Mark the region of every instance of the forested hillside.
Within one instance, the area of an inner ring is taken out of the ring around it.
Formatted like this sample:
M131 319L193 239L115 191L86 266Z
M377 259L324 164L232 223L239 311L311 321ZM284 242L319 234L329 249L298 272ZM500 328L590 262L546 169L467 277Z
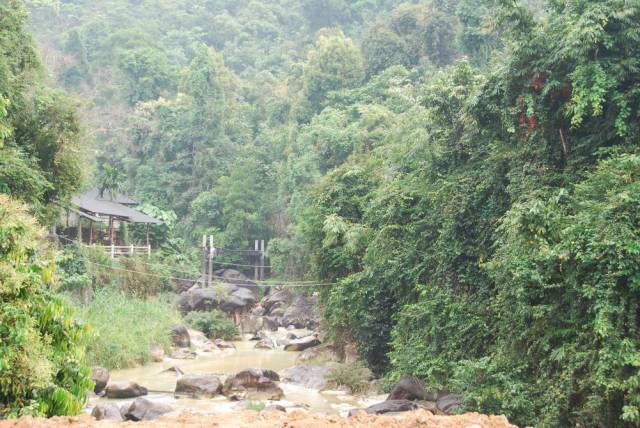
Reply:
M640 423L638 296L640 281L640 158L638 152L640 88L640 4L623 0L476 1L306 0L232 1L218 0L28 0L32 27L52 84L75 95L87 130L83 143L92 153L92 174L118 170L125 188L146 204L178 216L172 251L188 252L206 232L219 246L243 248L253 239L269 239L269 257L280 278L314 280L334 284L319 288L326 322L336 340L354 341L367 364L390 383L406 373L424 379L429 386L464 394L466 409L505 414L517 424L542 426L634 426ZM0 173L0 186L37 202L67 196L81 172L54 173L31 144L28 150L9 152L14 166L35 175L24 192ZM65 102L57 102L58 92L47 89L25 108L27 120L14 120L15 89L0 87L1 138L40 140L30 125L42 109L63 116ZM69 141L76 141L75 116L69 111L64 129L44 126L49 132L69 132ZM8 67L22 67L34 59L29 56ZM42 171L27 167L27 162L40 162ZM3 37L0 46L16 40Z

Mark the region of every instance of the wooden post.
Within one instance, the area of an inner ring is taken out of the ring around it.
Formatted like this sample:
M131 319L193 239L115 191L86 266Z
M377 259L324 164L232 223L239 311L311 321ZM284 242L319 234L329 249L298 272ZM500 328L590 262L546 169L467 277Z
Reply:
M91 220L90 223L89 240L89 245L92 245L93 243L93 220Z
M78 213L78 221L77 234L78 244L81 245L82 245L82 218Z
M132 244L130 244L130 255L132 255L133 257L134 251L134 245Z
M260 244L260 248L261 246L260 253L260 280L264 280L264 272L265 252L265 241L261 239Z
M147 254L148 258L150 257L151 253L151 246L149 245L147 245Z
M149 236L149 223L146 223L146 246L148 246L150 245Z
M109 216L109 227L108 234L109 238L109 242L113 247L114 242L113 241L113 217L111 216Z
M111 243L111 258L114 259L115 257L115 248L113 243Z
M259 272L259 268L257 262L257 256L259 249L259 241L255 239L254 244L254 249L255 253L253 257L252 258L254 266L254 280L258 280Z

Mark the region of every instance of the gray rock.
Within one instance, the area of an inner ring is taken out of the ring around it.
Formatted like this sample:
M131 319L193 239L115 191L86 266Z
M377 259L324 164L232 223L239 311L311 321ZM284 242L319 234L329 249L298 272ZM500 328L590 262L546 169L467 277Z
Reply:
M315 365L302 364L283 370L282 381L284 382L301 385L307 388L316 389L322 389L325 387L327 382L325 378L329 374L329 369L326 367Z
M265 309L266 313L271 314L275 306L276 307L284 307L288 306L292 299L290 291L286 290L276 290L265 296L261 302L261 306Z
M94 393L99 394L103 391L108 383L110 376L109 371L105 368L95 366L97 367L92 367L92 374L91 378L94 382Z
M181 311L185 313L192 311L209 311L217 308L220 302L220 299L216 290L212 288L193 288L181 294L181 295L178 305Z
M119 408L115 404L111 403L105 404L98 404L92 409L91 415L97 420L107 420L122 421L123 419Z
M282 390L276 383L279 379L278 374L272 370L264 369L246 369L226 379L223 388L223 394L233 400L241 400L245 399L258 400L279 400L283 398L284 394Z
M437 408L447 413L453 413L460 409L462 406L464 399L463 395L449 394L441 397L437 400L436 405L437 403Z
M197 353L188 349L180 348L182 349L173 350L169 356L169 358L174 359L194 359L197 357Z
M184 373L180 368L176 366L173 366L161 372L162 373L172 373L178 376L180 376L184 375Z
M239 309L243 309L254 305L257 301L256 294L247 288L242 287L231 284L227 284L228 295L220 304L220 309L226 312L232 312Z
M296 363L299 364L305 363L313 361L320 362L340 362L341 359L334 345L328 343L326 344L322 344L305 350L298 355L296 359Z
M301 338L293 340L288 343L284 348L285 351L303 351L309 348L311 348L321 344L320 340L318 339L316 335L312 335Z
M279 324L277 318L270 316L263 316L263 328L269 331L273 331L274 332L278 330Z
M415 402L407 400L388 400L381 403L375 404L363 410L369 414L375 414L396 413L410 411L420 408L419 404ZM353 416L357 414L361 409L354 409L349 412L349 416Z
M258 341L254 347L257 349L266 349L271 350L275 349L275 345L272 339L268 338L266 338L259 341Z
M248 340L253 341L258 341L262 340L269 339L269 337L265 332L261 331L260 331L255 334Z
M129 406L124 416L125 420L136 421L144 421L153 420L162 415L173 411L172 407L165 404L155 403L143 398L138 398Z
M235 345L233 343L225 341L221 339L216 339L214 342L215 345L220 349L236 349Z
M171 331L171 338L173 346L181 348L188 348L191 343L190 336L187 328L183 325L178 325L173 327Z
M304 295L299 295L293 299L293 300L282 316L282 325L293 325L297 328L315 328L319 319L319 315L317 311L317 298L314 296L308 297Z
M106 390L106 398L119 399L135 398L148 394L148 390L144 387L134 382L130 382L126 383L112 383L107 385Z
M423 381L413 376L402 376L395 385L388 397L387 400L411 400L409 401L424 400L435 401L437 397L428 396L427 392L425 389L425 385Z
M264 315L266 311L265 310L262 306L258 305L251 309L250 314L256 316L262 316Z
M286 412L286 408L284 406L276 404L272 404L270 405L265 407L263 410L265 412L273 411Z
M192 398L212 398L222 393L222 382L217 376L211 375L187 375L177 380L175 391L176 398L182 397L184 396Z

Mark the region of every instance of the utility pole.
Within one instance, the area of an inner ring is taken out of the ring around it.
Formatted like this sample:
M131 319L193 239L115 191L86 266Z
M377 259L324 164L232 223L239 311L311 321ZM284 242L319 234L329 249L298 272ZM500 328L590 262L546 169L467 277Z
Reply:
M207 239L206 235L203 235L202 240L202 248L203 252L202 263L202 276L203 286L206 286L208 272L207 271Z
M261 240L260 243L261 248L260 253L260 280L264 280L264 275L265 255L265 240Z
M259 278L259 268L257 263L259 248L259 242L258 240L254 240L254 249L255 253L253 258L252 258L254 262L254 280L258 280Z
M214 253L213 240L213 236L211 235L209 236L208 267L208 284L209 288L212 284L213 270L213 259Z

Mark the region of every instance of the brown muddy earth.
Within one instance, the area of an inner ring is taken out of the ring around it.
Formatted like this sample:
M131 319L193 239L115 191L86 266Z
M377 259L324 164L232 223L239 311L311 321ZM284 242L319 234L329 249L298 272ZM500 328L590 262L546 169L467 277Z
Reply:
M452 416L437 416L423 409L392 416L382 415L368 415L362 412L353 417L343 417L336 415L320 415L298 410L287 413L272 411L247 411L210 416L192 414L185 412L178 415L161 417L153 421L131 422L96 421L89 415L74 417L56 417L49 419L26 417L15 420L0 421L0 428L55 428L70 427L74 428L95 427L125 427L148 428L182 427L261 428L281 427L285 428L321 428L328 427L345 428L349 427L366 428L399 428L410 427L433 428L518 428L510 423L504 416L490 416L474 413Z

